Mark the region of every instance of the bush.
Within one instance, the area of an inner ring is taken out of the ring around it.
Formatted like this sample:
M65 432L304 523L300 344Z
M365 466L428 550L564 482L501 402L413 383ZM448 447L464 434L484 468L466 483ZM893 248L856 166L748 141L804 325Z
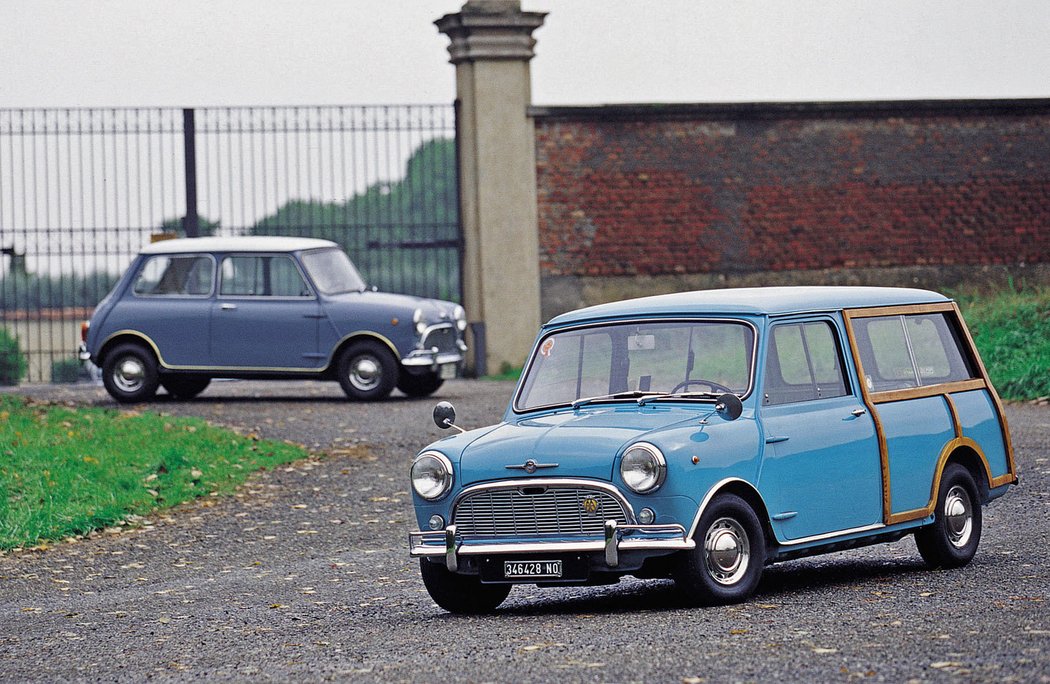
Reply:
M17 339L9 334L6 330L0 328L0 385L17 385L25 375L27 370L27 362L25 357L22 353Z
M76 383L79 379L82 373L82 365L78 358L67 358L52 362L51 369L51 382L57 384L63 383L68 384Z

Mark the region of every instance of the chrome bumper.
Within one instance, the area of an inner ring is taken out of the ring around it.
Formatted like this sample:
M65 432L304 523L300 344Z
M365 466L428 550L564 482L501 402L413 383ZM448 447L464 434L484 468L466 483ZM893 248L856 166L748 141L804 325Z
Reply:
M456 525L449 525L445 530L413 532L409 534L410 552L413 557L426 557L443 556L449 572L457 572L459 565L459 557L465 555L494 555L544 553L556 554L567 553L604 553L605 564L612 569L619 565L619 554L624 551L649 550L671 551L695 549L695 543L683 526L678 524L648 525L619 524L614 520L606 520L604 527L604 538L573 541L529 542L465 542L456 536ZM625 532L634 532L641 536L623 537Z
M460 363L463 359L463 353L451 352L441 353L436 350L415 350L405 357L401 359L401 364L405 366L416 367L430 367L434 370L443 365Z
M82 343L78 344L77 355L79 360L84 361L90 360L90 353L87 349L85 344Z

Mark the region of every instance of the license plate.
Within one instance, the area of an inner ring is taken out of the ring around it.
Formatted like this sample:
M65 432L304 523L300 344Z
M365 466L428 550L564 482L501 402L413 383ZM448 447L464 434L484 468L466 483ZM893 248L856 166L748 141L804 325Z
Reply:
M525 578L562 578L562 560L541 560L539 561L504 561L504 578L508 579Z
M445 364L440 367L440 377L443 379L455 379L457 370L456 364Z

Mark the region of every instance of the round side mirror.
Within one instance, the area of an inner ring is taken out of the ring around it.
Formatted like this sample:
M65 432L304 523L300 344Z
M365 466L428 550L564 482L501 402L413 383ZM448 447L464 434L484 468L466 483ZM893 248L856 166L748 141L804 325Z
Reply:
M742 413L743 408L741 400L735 394L729 393L725 393L718 397L715 407L715 411L724 419L728 421L736 420Z
M435 424L442 429L447 429L454 426L456 415L454 407L450 402L442 401L437 404L433 410L433 416Z

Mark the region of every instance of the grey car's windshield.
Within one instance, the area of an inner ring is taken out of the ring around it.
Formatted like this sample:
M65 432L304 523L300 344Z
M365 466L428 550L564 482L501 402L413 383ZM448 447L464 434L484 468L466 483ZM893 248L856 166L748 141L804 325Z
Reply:
M659 393L691 394L694 398L728 392L743 396L750 390L755 342L754 328L741 321L661 321L610 324L558 332L543 338L529 364L515 403L517 411L549 406L591 403L578 400L598 397L602 400L627 400Z
M365 282L347 255L341 250L337 248L332 248L305 252L301 255L303 264L318 290L324 294L334 294L355 291L363 291L366 287Z

